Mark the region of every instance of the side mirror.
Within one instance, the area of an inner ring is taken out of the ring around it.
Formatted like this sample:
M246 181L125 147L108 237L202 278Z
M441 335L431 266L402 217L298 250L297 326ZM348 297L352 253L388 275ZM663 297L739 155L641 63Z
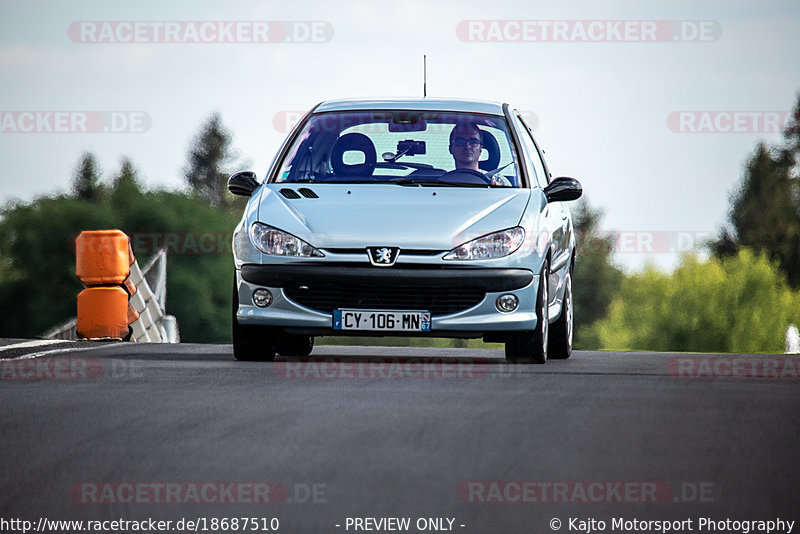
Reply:
M579 181L570 177L558 177L551 182L544 190L548 202L561 201L570 201L578 199L582 194L582 187Z
M235 195L246 196L251 196L253 192L259 184L256 178L256 173L249 171L242 171L234 174L228 179L227 186L229 191Z

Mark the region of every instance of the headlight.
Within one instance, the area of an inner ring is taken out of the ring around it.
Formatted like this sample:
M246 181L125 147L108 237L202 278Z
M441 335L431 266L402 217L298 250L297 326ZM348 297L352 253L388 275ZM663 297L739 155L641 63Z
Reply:
M454 249L444 256L443 260L479 260L499 258L507 256L518 250L523 243L525 235L523 227L515 227L506 230L490 234L465 243Z
M323 257L324 255L320 251L304 241L290 234L261 223L254 223L250 228L250 237L254 245L262 252L269 255L297 257Z

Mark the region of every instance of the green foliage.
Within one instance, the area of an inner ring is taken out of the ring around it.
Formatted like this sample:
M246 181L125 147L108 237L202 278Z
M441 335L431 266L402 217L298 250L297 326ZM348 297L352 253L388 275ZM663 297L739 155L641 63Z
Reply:
M715 258L702 262L691 256L684 257L680 266L669 275L650 268L624 279L618 296L612 302L608 316L591 327L588 337L603 349L628 350L719 352L783 352L785 330L790 323L800 324L800 293L791 290L782 271L763 254L757 255L747 249L741 249L736 255L720 260Z
M201 199L180 193L157 191L142 194L133 200L128 196L127 216L117 226L133 238L134 252L142 264L142 256L156 252L157 246L166 246L168 255L167 298L167 312L177 317L182 340L189 342L228 342L230 338L230 305L233 264L230 245L233 229L238 221L239 216L211 207Z
M92 201L97 199L101 196L100 180L100 176L95 156L90 153L84 153L79 163L73 179L72 190L74 196L79 199Z
M797 173L797 163L800 156L800 95L784 135L783 147L770 147L759 143L745 168L741 183L731 198L731 208L728 216L729 225L721 230L718 239L709 245L715 256L721 258L733 255L742 247L765 252L769 258L777 262L786 274L791 285L796 288L800 287L800 178Z
M236 158L231 149L232 135L223 125L221 117L217 112L209 117L193 140L188 156L188 162L184 169L184 175L187 183L193 191L211 205L215 207L236 209L241 212L244 207L244 202L239 198L233 196L227 189L227 180L232 170L231 166Z
M787 144L786 149L792 151L796 154L800 154L800 95L799 93L794 107L787 125L784 131L784 137Z
M111 205L65 197L39 199L31 203L6 206L0 213L0 257L4 258L5 276L0 281L0 308L14 313L4 313L0 328L0 337L34 337L75 315L76 295L82 288L75 276L74 239L81 230L109 228L108 221L115 220Z
M142 190L131 161L125 160L111 185L97 188L104 193L92 201L71 196L45 197L26 204L9 204L0 211L0 309L16 311L5 315L0 325L0 337L35 337L76 315L76 297L82 288L75 276L74 238L83 230L119 228L130 236L140 265L163 244L168 245L167 312L176 316L183 340L199 342L227 342L230 338L230 288L233 269L230 247L231 232L238 220L238 215L214 208L198 197L177 192Z
M596 341L586 335L592 324L606 316L612 300L617 293L624 274L612 264L611 257L613 250L613 238L601 234L599 228L602 212L591 207L585 198L573 208L573 220L577 238L577 257L573 274L574 298L574 346L578 349L590 349L597 348Z

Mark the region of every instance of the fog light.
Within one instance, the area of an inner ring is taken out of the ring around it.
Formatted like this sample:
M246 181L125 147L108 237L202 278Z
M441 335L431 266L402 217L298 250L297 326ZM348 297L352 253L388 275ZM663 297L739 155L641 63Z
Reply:
M273 295L266 289L260 288L253 291L253 301L256 306L263 308L269 307L273 300Z
M519 303L518 299L515 295L511 294L507 294L501 296L497 298L496 303L496 308L501 312L507 313L515 311L517 308Z

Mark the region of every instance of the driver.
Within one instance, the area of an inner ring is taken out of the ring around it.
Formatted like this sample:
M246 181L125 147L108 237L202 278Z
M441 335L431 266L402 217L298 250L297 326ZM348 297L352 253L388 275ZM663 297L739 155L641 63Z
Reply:
M479 167L479 160L483 146L483 134L475 122L463 121L459 121L450 133L449 144L449 151L454 159L456 169L463 169L475 171L485 174ZM504 177L495 174L491 179L491 185L511 186L510 182Z

